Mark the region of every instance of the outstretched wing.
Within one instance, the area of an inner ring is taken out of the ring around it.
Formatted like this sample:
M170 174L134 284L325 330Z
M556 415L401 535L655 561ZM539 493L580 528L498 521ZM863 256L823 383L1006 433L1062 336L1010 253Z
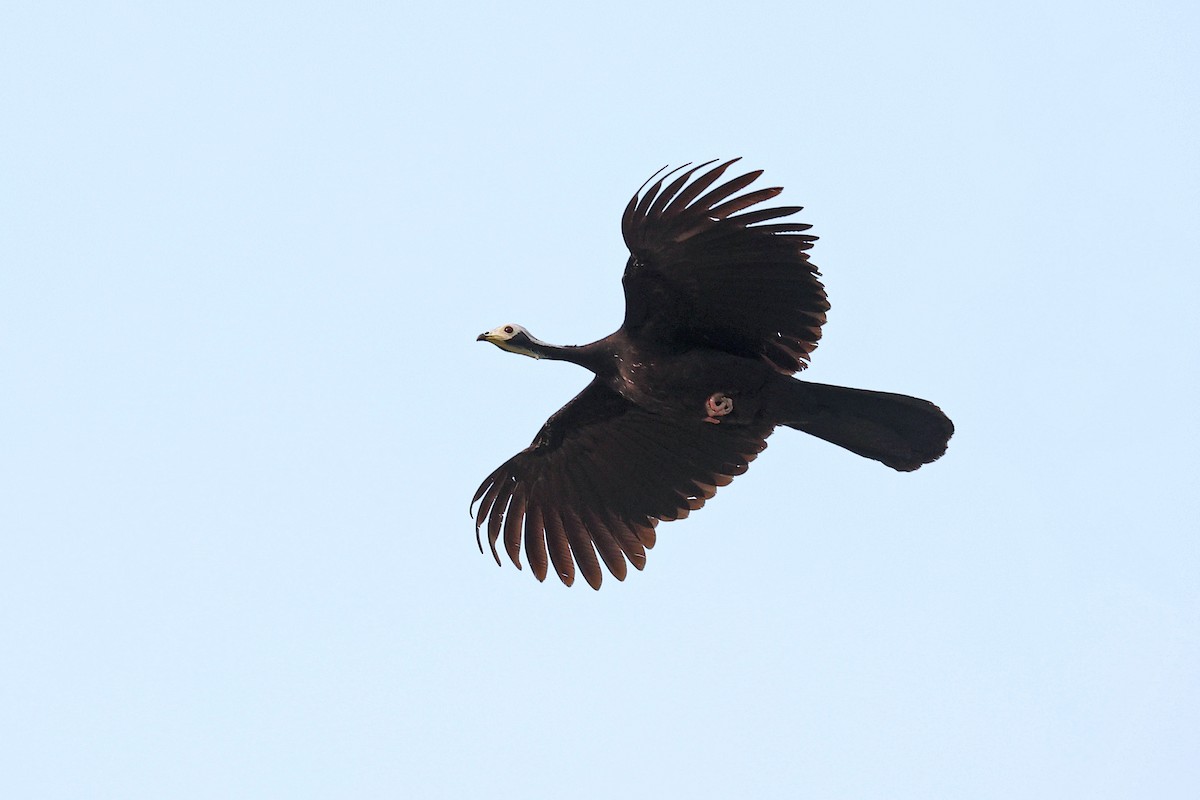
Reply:
M817 271L806 253L816 237L802 233L812 226L794 222L774 222L802 210L794 206L742 211L779 195L781 188L766 188L735 196L761 175L761 171L750 172L709 190L737 158L691 178L713 161L688 169L664 185L678 170L665 175L633 196L622 218L622 233L631 254L623 278L626 300L625 331L633 338L720 349L738 355L763 358L785 375L803 369L812 350L816 347L829 305Z
M654 545L657 521L684 518L732 480L765 448L771 426L752 428L676 420L649 413L624 399L597 379L547 421L531 445L491 473L475 493L477 540L485 519L492 555L501 563L496 545L501 536L511 562L521 568L521 542L535 577L544 581L550 563L564 584L573 584L576 564L592 588L599 588L602 578L600 560L619 581L627 574L626 558L639 570L645 566L645 551Z

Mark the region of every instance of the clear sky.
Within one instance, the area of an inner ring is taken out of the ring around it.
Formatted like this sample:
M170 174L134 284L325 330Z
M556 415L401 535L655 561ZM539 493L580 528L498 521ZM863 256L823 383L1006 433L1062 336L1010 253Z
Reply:
M0 12L0 796L8 798L796 798L1196 798L1200 793L1200 361L1197 357L1200 235L1200 8L1194 2L1084 3L436 3L17 3ZM947 456L914 474L901 474L786 429L747 473L688 521L662 525L646 570L600 590L543 583L478 553L466 508L474 488L589 379L580 368L505 355L474 336L501 323L519 322L547 341L581 344L611 332L622 319L620 213L632 192L660 165L740 155L804 210L833 307L808 377L935 400L958 425Z

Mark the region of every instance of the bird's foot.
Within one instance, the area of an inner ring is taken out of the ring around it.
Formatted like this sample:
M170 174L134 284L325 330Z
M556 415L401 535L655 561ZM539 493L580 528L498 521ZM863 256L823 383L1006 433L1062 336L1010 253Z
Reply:
M733 399L720 391L710 396L706 401L705 408L707 415L704 421L716 424L720 423L720 417L730 414L733 410Z

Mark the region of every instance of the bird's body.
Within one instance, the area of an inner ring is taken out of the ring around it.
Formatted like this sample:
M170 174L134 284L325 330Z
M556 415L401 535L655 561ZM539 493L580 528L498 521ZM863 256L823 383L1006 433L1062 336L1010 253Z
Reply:
M735 196L761 173L749 173L706 192L733 161L691 179L705 164L685 171L664 188L668 175L632 199L621 224L631 254L623 278L626 300L625 323L614 333L589 345L562 347L540 342L518 325L504 325L478 337L507 350L538 358L571 361L595 373L592 383L548 420L531 445L492 473L475 493L477 530L486 522L493 556L501 537L510 559L520 568L521 542L535 575L543 580L551 563L564 583L573 583L576 564L594 589L602 582L601 560L618 579L626 577L626 560L641 570L658 521L684 517L748 467L777 425L801 430L899 470L910 471L941 456L954 429L949 420L933 403L908 396L810 383L789 376L804 366L818 339L829 303L806 253L815 237L804 234L808 224L766 222L795 214L797 207L770 208L735 214L778 194L777 187Z
M611 389L632 403L656 413L684 418L693 417L703 420L705 400L715 393L735 394L748 400L762 391L768 380L777 373L759 360L737 356L708 347L675 347L652 343L638 344L620 331L599 342L608 357L604 361L609 368L596 371L598 376ZM753 419L749 406L738 405L725 422L735 424Z

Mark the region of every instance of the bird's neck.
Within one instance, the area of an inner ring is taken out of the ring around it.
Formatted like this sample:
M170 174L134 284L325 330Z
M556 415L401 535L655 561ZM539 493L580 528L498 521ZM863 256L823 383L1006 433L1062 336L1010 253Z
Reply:
M529 350L538 358L570 362L584 367L598 374L602 372L609 361L607 349L603 345L603 341L579 346L563 346L550 344L536 340L532 340L529 345Z

